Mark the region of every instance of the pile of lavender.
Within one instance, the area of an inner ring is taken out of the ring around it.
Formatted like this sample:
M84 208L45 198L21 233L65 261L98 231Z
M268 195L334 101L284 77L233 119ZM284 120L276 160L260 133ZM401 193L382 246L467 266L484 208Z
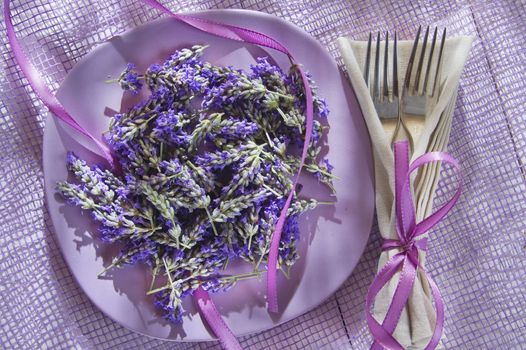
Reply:
M200 59L205 46L195 46L190 49L179 50L162 64L152 64L142 76L129 64L118 80L123 89L135 92L147 87L151 93L147 99L127 112L113 116L106 138L120 166L117 172L98 166L90 166L73 154L68 155L67 165L77 183L61 182L56 188L69 202L91 212L93 219L100 223L100 238L107 242L120 242L123 247L121 252L101 274L126 264L144 263L152 266L153 278L148 295L155 295L155 302L166 318L176 323L181 322L183 311L180 301L200 287L212 292L229 288L239 280L258 276L265 270L271 236L287 195L292 189L292 178L299 166L298 150L302 147L305 131L305 104L302 80L295 65L286 73L263 57L247 71L213 65ZM286 274L298 258L296 247L299 237L298 216L321 203L314 199L302 198L297 188L284 228L279 251L279 267ZM331 188L332 167L327 160L319 159L321 137L325 129L319 121L315 121L305 169ZM253 273L233 276L226 273L226 266L235 259L242 259L253 266ZM325 102L314 94L316 119L326 118L328 111Z

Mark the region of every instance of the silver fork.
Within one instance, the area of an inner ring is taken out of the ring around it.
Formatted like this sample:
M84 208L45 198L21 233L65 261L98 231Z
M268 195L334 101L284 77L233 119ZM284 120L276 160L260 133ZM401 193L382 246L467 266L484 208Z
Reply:
M391 76L389 78L389 33L386 31L382 74L380 74L380 32L377 32L376 44L374 48L375 52L375 60L373 82L372 91L370 91L376 111L382 122L388 122L396 120L396 125L400 125L399 100L398 65L397 61L398 57L397 52L397 33L394 34L394 41ZM371 90L370 79L372 48L372 33L369 33L365 66L364 73L364 79L367 85ZM391 140L391 146L396 138L394 133ZM380 85L381 75L383 82L381 89Z
M428 48L429 26L427 27L420 50L420 55L416 72L413 75L413 70L422 27L420 26L413 44L406 72L401 96L400 113L401 111L399 120L406 130L411 129L407 127L407 119L411 118L422 123L425 119L426 110L429 104L436 103L440 94L440 86L437 85L440 79L441 64L446 34L446 27L443 31L439 50L438 54L437 63L433 66L438 28L435 28L424 73L424 61L425 55ZM411 149L414 149L413 135L408 130L409 140L411 145ZM429 81L433 69L434 71L434 77L432 82ZM422 74L425 73L423 84L421 84Z

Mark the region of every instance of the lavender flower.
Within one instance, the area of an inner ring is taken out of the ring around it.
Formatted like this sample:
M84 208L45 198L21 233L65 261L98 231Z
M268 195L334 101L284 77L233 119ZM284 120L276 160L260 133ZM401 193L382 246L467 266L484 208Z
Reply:
M140 80L139 74L135 71L136 65L129 63L123 73L119 76L118 81L120 85L123 90L128 90L137 93L142 87L142 83Z
M88 212L99 225L99 237L106 242L118 242L124 247L102 274L127 264L145 264L152 267L153 277L148 294L154 295L155 304L166 319L174 323L182 322L184 312L181 301L200 287L211 292L229 289L241 280L260 276L267 263L271 237L287 196L293 189L292 178L299 168L299 155L291 150L303 145L305 137L305 110L303 85L295 65L286 73L267 58L258 58L248 71L213 65L200 59L206 46L195 46L177 51L163 62L152 64L144 73L138 72L133 64L129 64L117 80L123 89L137 93L145 85L151 94L146 100L112 118L105 137L120 165L119 173L89 164L72 154L68 154L67 167L75 179L74 183L62 182L56 188L68 202ZM283 229L278 264L285 274L298 258L299 218L301 214L316 207L320 201L298 198L297 189ZM320 156L326 128L315 119L304 170L332 189L333 166ZM223 269L234 259L240 259L254 266L254 272L241 275L230 275ZM327 118L328 110L326 101L317 96L315 86L313 90L314 110L316 119Z
M243 210L249 207L255 203L256 204L264 199L269 196L270 192L266 190L260 190L260 191L251 193L228 200L222 201L219 206L219 208L214 209L211 215L213 220L219 222L224 222L237 216L240 215Z

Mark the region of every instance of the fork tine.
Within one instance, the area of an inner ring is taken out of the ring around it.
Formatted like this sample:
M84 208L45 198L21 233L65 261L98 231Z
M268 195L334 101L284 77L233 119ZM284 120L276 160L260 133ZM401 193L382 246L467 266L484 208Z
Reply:
M418 44L421 31L421 26L419 26L413 45L407 68L406 73L404 80L404 88L407 89L409 88L410 79L411 77L414 60L416 53L416 51Z
M397 58L397 34L395 31L394 36L393 59L393 80L392 78L393 84L393 96L395 97L399 97L398 75Z
M435 92L437 84L439 77L439 73L440 71L443 52L446 36L446 28L444 28L441 40L441 44L439 54L437 66L435 74L435 78L434 80L433 87L432 96L435 96Z
M369 76L370 68L371 48L372 34L370 31L369 35L367 47L367 51L366 58L365 66L364 79L367 86L369 86Z
M375 68L374 75L373 96L375 97L379 97L380 93L379 80L379 63L380 57L380 31L379 33L378 31L377 36L375 51Z
M384 65L383 76L384 80L383 87L383 96L388 98L389 91L388 84L388 49L389 35L387 31L386 33L385 45L384 56Z
M419 94L419 89L420 81L422 70L424 59L425 54L427 46L427 42L429 33L429 27L428 25L424 36L424 37L422 46L418 65L415 79L415 83L414 88L417 94Z
M428 60L424 82L423 89L423 93L426 94L427 92L428 81L431 69L431 65L433 57L436 41L438 28L436 26L435 28L432 41L431 48Z

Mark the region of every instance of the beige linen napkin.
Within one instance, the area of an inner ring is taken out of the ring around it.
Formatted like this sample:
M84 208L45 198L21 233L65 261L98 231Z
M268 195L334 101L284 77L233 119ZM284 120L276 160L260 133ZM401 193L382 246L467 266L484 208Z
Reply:
M394 186L394 160L389 138L385 133L374 107L370 94L363 77L363 73L367 47L367 42L354 41L343 37L337 40L340 51L365 119L372 141L375 170L376 192L376 208L379 228L383 238L398 239L395 229ZM428 151L445 150L447 145L459 79L471 47L473 37L458 37L445 40L440 84L442 91L439 100L426 111L425 121L418 135L413 135L415 143L412 160ZM435 311L433 307L430 288L419 271L407 307L406 305L393 335L407 349L423 349L428 342L433 332L435 323ZM434 189L438 180L439 166L435 165L429 167L418 175L419 183L415 184L417 220L420 220L431 212ZM379 294L375 301L374 314L379 323L383 320L398 282L398 273ZM402 86L413 41L399 41L398 46L399 86ZM378 269L382 268L389 258L396 254L397 250L382 252L379 261ZM425 264L425 256L421 253L422 266Z

